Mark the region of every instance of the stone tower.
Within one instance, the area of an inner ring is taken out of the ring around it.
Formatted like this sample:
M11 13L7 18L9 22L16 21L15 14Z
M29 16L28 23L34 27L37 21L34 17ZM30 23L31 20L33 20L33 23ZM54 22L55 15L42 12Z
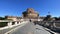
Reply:
M34 9L32 8L28 8L27 11L29 13L34 13Z
M24 12L23 13L23 17L26 18L38 18L38 16L39 14L35 12L33 8L29 8Z

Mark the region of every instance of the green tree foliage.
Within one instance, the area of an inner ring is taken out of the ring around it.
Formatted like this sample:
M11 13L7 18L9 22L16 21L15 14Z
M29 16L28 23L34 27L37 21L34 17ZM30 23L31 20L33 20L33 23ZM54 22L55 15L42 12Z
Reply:
M54 17L56 21L57 20L60 20L60 16L58 19L58 17Z
M2 17L0 17L0 20L6 20L6 18Z
M51 15L47 15L44 19L44 21L51 21L52 19L51 20Z
M0 22L0 27L8 26L7 25L8 22Z
M25 11L22 13L25 18L27 16L27 12Z

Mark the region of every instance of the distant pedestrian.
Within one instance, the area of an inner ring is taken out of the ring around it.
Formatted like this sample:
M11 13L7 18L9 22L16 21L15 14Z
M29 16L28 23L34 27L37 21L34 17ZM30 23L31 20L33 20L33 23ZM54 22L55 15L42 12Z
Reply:
M30 21L31 23L31 18Z

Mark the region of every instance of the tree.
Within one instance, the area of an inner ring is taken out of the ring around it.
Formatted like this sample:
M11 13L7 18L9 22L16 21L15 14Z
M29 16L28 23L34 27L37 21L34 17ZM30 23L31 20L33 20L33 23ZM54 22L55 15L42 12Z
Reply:
M59 18L55 17L54 16L55 20L59 20Z
M60 16L59 19L60 21Z
M0 17L0 20L5 20L5 18L4 17Z
M27 11L25 11L22 13L25 18L27 15Z
M51 19L51 15L47 15L44 19L44 21L50 21Z

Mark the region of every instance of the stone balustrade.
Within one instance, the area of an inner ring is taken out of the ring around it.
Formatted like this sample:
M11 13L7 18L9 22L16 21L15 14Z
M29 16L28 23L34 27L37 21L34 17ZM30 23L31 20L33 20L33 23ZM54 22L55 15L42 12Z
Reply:
M8 26L0 27L0 31L1 30L14 27L26 22L27 21L13 21L9 20L11 21L7 20L0 20L0 24L2 22L3 23L7 22L6 25Z

